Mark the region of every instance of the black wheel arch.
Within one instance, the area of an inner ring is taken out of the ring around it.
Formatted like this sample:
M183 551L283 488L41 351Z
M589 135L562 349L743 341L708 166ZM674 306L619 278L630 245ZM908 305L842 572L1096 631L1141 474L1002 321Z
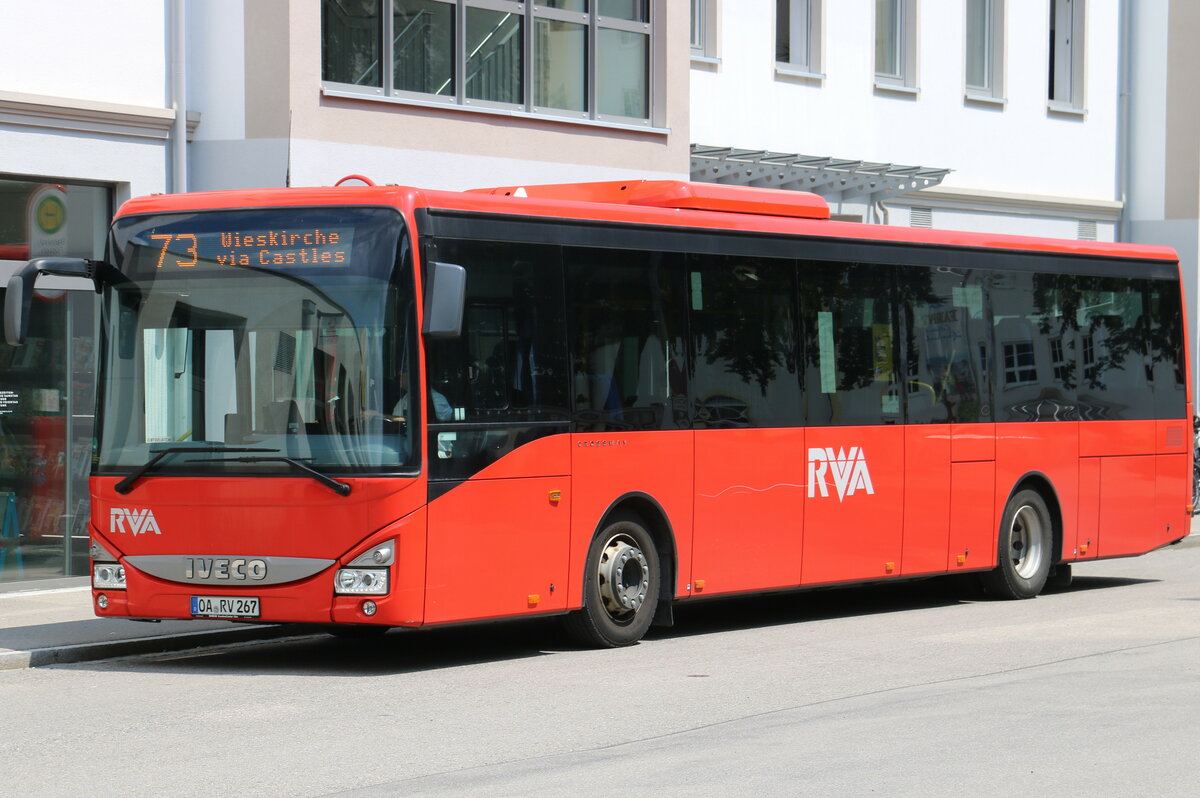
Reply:
M654 542L658 555L660 571L659 601L654 622L655 626L670 626L673 622L673 604L678 576L678 556L675 535L667 512L653 496L640 491L630 491L614 499L601 515L595 526L593 534L597 533L623 514L634 514L643 521Z
M1044 501L1051 517L1052 536L1051 563L1056 564L1063 561L1063 552L1064 526L1062 504L1052 481L1043 471L1033 470L1024 473L1015 481L1002 506L1006 506L1019 491L1027 489L1036 491Z

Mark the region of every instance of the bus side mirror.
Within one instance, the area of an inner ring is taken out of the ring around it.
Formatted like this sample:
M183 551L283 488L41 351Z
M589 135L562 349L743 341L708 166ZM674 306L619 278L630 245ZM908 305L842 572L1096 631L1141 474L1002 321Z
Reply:
M4 329L6 342L12 346L22 345L26 338L36 278L41 274L86 278L94 280L95 262L80 258L45 257L32 259L19 271L11 276L8 283L4 306Z
M466 270L460 265L438 262L431 262L426 286L423 328L422 332L427 336L434 338L455 338L461 335L465 301L466 277Z

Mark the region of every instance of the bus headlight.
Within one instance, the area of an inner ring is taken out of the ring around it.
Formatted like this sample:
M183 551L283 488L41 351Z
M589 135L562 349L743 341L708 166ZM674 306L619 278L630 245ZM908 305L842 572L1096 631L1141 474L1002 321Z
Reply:
M387 569L371 568L345 568L338 571L335 578L335 593L345 595L349 594L360 595L384 595L388 593L389 587L389 573Z
M117 563L94 563L93 568L93 587L97 589L126 589L126 576L124 567Z

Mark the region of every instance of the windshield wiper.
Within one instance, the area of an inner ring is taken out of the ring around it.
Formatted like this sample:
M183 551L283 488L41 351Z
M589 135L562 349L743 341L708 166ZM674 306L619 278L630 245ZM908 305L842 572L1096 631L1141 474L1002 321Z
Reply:
M288 464L304 473L342 496L348 495L351 491L351 485L332 478L297 459L284 456L249 456L247 457L215 458L204 462L228 462L249 463L280 462ZM262 450L246 449L241 451L279 451L277 450ZM223 451L239 451L234 449Z
M176 446L154 451L154 456L148 461L116 484L114 490L120 494L126 494L130 492L138 480L150 471L161 461L170 454L187 452L194 453L239 452L277 452L279 449L217 446L198 447L190 446Z

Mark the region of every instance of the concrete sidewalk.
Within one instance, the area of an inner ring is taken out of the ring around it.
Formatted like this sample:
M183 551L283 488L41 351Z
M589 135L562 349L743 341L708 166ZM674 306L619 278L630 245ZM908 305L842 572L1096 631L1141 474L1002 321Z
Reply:
M245 624L221 621L167 621L151 623L112 618L96 618L92 611L89 578L81 577L8 585L0 589L0 670L34 667L52 664L87 661L142 654L175 651L216 645L312 634L314 628L301 625ZM1189 537L1182 545L1200 545L1200 520L1199 516L1193 519Z
M311 633L311 628L271 624L255 625L218 621L167 621L151 623L111 618L96 618L92 611L89 578L50 580L54 587L44 587L38 582L27 583L27 589L0 593L0 670L27 668L59 663L77 662L148 653L155 653Z

